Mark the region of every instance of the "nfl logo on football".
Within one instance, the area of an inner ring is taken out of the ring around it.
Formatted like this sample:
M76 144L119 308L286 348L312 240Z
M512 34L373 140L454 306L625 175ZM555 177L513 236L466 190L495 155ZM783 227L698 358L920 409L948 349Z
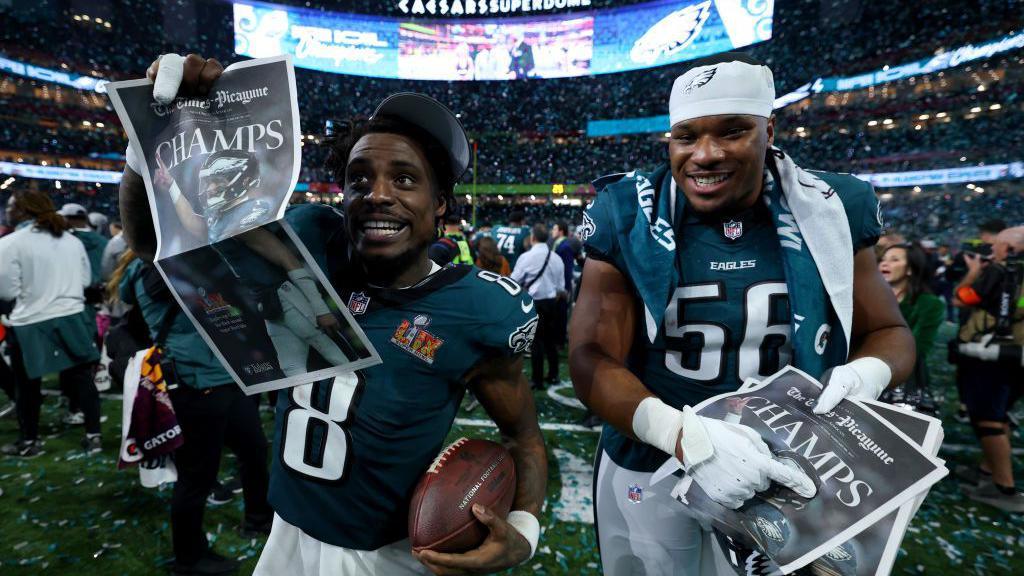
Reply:
M642 501L643 495L643 490L638 484L633 484L628 487L627 498L631 503L638 504Z
M742 222L731 220L731 221L723 223L723 232L725 237L730 240L735 240L742 236L743 232L743 226Z

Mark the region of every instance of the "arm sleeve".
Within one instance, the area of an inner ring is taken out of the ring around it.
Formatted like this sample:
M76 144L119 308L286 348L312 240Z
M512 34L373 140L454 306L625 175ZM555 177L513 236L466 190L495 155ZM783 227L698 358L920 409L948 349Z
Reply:
M615 228L610 209L611 197L610 192L602 190L583 214L583 222L578 228L579 237L583 243L588 257L604 260L614 263L618 250Z
M837 192L843 204L849 224L854 253L864 248L874 246L880 237L883 226L881 207L872 185L851 175L814 171L809 171L823 180Z
M918 321L912 328L912 332L917 348L918 359L926 360L934 345L938 330L945 317L945 305L938 297L926 295L919 298L916 304L918 308Z
M20 263L20 259L16 253L16 247L12 246L10 242L0 245L0 299L7 300L12 300L17 299L20 295L21 272Z
M479 327L475 332L478 346L508 356L522 353L529 349L536 331L537 317L534 303L525 290L520 290L514 297L505 288L494 283L488 283L483 288L481 301L493 308L493 312Z

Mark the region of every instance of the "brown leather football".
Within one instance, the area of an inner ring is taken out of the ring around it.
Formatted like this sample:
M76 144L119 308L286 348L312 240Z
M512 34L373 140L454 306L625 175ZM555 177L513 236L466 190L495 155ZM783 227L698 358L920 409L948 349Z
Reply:
M501 445L487 440L460 438L443 450L420 480L414 492L409 512L409 536L413 551L428 549L440 552L454 553L463 552L476 548L487 538L488 530L472 513L472 504L482 504L504 519L509 512L515 494L516 482L515 467L511 454Z

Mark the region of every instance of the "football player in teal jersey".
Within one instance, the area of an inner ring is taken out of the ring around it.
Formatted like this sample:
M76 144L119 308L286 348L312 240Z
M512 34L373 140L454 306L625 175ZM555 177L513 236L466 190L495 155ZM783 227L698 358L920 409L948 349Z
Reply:
M811 478L774 457L758 434L744 425L700 417L691 407L710 397L737 389L746 378L765 378L790 363L827 382L814 412L828 412L845 398L875 398L890 384L904 381L914 365L914 343L896 303L877 271L872 247L881 230L877 201L870 185L848 175L803 171L774 144L773 79L768 67L742 54L730 53L700 61L674 82L669 106L672 123L667 162L653 173L634 172L603 178L594 185L599 191L580 228L588 255L571 327L569 361L577 396L607 423L600 442L595 483L597 528L604 574L731 574L733 569L683 504L670 497L672 482L650 486L651 473L673 456L710 498L732 509L777 482L808 498L815 493Z
M510 214L508 225L496 227L492 231L492 235L496 240L499 250L509 262L510 268L514 268L517 259L526 249L526 242L530 235L530 227L524 224L524 216L522 211L516 210Z
M277 515L255 574L348 575L433 573L440 574L490 573L518 565L533 556L539 534L538 514L545 494L547 462L531 393L522 373L522 353L530 346L537 321L531 300L515 282L471 266L436 266L426 255L447 210L454 207L454 184L468 166L469 142L455 115L437 101L419 94L402 93L386 98L369 120L355 122L338 131L328 164L345 191L344 213L322 205L300 205L289 210L286 217L316 261L322 267L383 359L383 364L327 381L292 388L278 396L270 501ZM413 489L442 447L466 388L470 388L495 422L516 464L517 486L511 513L504 519L485 507L473 506L473 514L490 529L481 547L462 554L411 553L407 536L408 508ZM153 236L145 192L138 174L126 168L119 195L129 243L151 254ZM184 60L180 93L204 94L223 68L215 61L191 55ZM156 78L155 97L167 99L180 92L177 82L162 87L157 61L148 74Z

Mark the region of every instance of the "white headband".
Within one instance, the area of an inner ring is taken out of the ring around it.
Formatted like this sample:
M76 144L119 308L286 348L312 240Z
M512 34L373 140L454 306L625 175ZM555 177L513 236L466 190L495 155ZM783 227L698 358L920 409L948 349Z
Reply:
M768 118L772 114L775 92L772 72L767 66L750 64L739 61L731 61L693 68L677 78L672 87L669 106L670 126L694 118L714 115L737 114L753 115Z

